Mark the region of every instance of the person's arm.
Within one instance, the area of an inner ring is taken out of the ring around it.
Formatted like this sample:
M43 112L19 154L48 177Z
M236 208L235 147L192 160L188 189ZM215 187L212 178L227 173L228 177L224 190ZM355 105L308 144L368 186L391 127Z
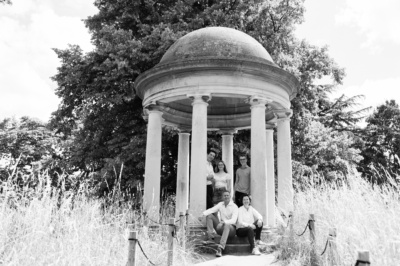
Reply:
M255 220L259 220L263 221L262 215L254 208L252 206L253 218L254 216Z
M236 178L234 186L234 191L238 190L237 189L237 185L239 181L238 169L236 172Z
M250 171L249 176L249 184L250 194L249 192L250 196L252 192L251 191L251 169L249 166L249 173Z
M203 215L206 216L210 214L214 213L218 211L221 205L221 203L216 204L218 205L213 206L213 207L208 209L203 212Z
M247 223L243 222L243 209L240 209L239 207L238 212L238 225L242 226L243 227L247 227L250 225Z
M231 178L229 174L227 174L226 176L227 190L230 192L231 196L233 191L231 191Z
M235 205L234 205L232 213L232 215L231 219L225 220L224 223L227 224L236 224L236 223L238 219L238 207Z
M211 163L207 162L206 166L207 172L207 180L211 180L211 182L214 178L214 171L213 167Z

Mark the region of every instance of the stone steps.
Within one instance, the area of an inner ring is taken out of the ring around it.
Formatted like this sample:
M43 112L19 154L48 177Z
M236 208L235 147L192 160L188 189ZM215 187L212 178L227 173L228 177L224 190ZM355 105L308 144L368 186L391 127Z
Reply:
M228 238L227 241L223 254L247 254L251 252L251 248L247 238L245 238L234 236L235 237ZM216 236L214 240L216 243L220 243L221 236Z
M228 238L225 249L222 254L238 255L251 253L251 248L247 238L234 236L235 237ZM274 228L270 228L263 231L261 237L262 241L268 244L259 247L261 252L270 253L277 249L280 236L279 230ZM201 243L200 246L200 250L207 253L214 253L216 250L220 242L221 236L217 235L214 239L214 244L209 244L205 246L201 247ZM192 237L196 238L200 243L207 240L207 237L205 232L205 228L200 226L191 232Z

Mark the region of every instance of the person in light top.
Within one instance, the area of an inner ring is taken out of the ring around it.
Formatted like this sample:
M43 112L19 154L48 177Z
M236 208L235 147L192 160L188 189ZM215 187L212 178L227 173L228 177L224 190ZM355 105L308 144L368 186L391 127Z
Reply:
M219 202L223 201L223 192L227 191L231 192L230 189L231 185L230 187L231 178L227 171L225 164L223 160L219 161L216 168L216 172L214 175L214 193L213 202L214 204L218 204Z
M251 246L253 256L254 255L261 255L260 251L255 245L254 238L255 234L256 244L259 245L265 245L260 239L263 223L262 217L260 213L251 206L250 205L251 200L249 194L242 197L243 206L238 209L238 215L236 235L239 237L247 237L249 242Z
M236 230L236 226L238 215L238 208L236 204L231 201L230 191L225 191L223 194L224 201L219 203L213 207L203 212L203 216L206 216L207 232L208 238L208 242L214 243L214 236L213 232L215 228L216 233L222 236L220 242L217 249L216 256L221 258L222 254L222 250L225 249L227 238L235 236ZM221 220L219 220L217 216L213 214L219 212Z
M214 168L212 163L216 155L215 151L211 150L209 150L207 155L206 168L206 177L207 181L206 182L207 186L206 191L206 207L207 209L213 207L213 201L214 189L213 185L214 179Z

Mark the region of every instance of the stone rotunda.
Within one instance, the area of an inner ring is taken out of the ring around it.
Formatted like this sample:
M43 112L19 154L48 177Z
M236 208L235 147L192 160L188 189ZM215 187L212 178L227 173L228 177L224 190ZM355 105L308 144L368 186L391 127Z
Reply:
M295 77L277 66L262 45L245 33L225 27L208 27L190 33L177 40L168 50L156 66L140 75L135 82L136 93L143 101L144 113L148 120L144 189L144 207L153 217L157 219L160 203L161 144L162 125L170 126L179 129L179 136L176 207L177 213L184 212L189 208L193 217L200 217L206 206L206 175L207 131L219 131L222 136L222 158L226 163L229 174L233 177L233 136L238 130L251 129L251 183L252 205L263 215L266 226L270 227L275 225L275 193L273 131L277 128L278 206L287 212L293 209L293 199L291 155L290 118L291 114L290 101L296 94L299 83ZM191 138L191 153L189 157L190 136Z

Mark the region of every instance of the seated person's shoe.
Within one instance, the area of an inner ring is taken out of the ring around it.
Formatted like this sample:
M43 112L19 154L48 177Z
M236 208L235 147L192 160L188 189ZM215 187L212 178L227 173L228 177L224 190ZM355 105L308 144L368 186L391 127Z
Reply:
M253 255L261 255L261 254L258 248L256 246L254 249L253 247L252 254Z
M256 240L256 244L259 245L266 245L266 243L260 240Z
M221 257L222 255L222 248L219 246L218 246L216 254L216 257Z

